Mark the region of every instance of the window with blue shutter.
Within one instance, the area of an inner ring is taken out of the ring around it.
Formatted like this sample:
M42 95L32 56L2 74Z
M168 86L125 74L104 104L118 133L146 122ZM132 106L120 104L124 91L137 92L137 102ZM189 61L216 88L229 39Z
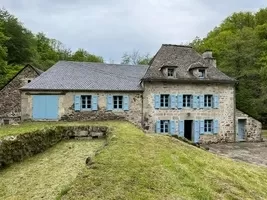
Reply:
M204 134L204 120L200 120L199 122L200 124L200 134Z
M204 95L200 95L199 98L199 108L204 108Z
M195 120L194 123L194 141L195 143L199 142L200 129L199 120Z
M175 134L175 121L171 120L170 123L170 132L171 134Z
M98 96L94 95L92 97L92 110L94 111L98 110Z
M109 111L113 110L113 96L111 95L107 95L107 110Z
M183 107L183 95L179 94L181 95L178 95L177 99L178 97L178 109L182 109Z
M123 109L124 111L128 111L129 109L129 96L128 95L124 95L123 98Z
M213 132L214 134L218 134L219 132L219 121L217 120L213 120Z
M199 102L198 96L197 95L193 95L193 107L194 109L198 108Z
M177 100L176 95L171 95L171 108L174 109L177 107Z
M160 120L157 120L156 123L156 133L160 133Z
M217 95L213 95L213 108L219 108L219 96Z
M179 135L180 137L184 137L184 120L180 120L178 125Z
M81 107L80 105L81 103L81 96L79 95L75 95L74 100L74 110L76 111L80 111Z
M159 109L160 107L160 95L156 94L154 96L154 107L155 109Z

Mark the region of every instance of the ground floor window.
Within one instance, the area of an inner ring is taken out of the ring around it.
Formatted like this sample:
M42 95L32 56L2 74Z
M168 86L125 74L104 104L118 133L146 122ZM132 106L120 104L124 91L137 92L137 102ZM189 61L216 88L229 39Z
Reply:
M213 120L205 120L204 123L204 132L212 132L213 122Z
M113 105L114 109L122 109L123 107L123 96L113 96Z
M81 103L82 109L91 109L91 101L92 99L91 95L82 95L81 98Z
M160 132L163 133L169 133L169 120L161 120L160 123Z

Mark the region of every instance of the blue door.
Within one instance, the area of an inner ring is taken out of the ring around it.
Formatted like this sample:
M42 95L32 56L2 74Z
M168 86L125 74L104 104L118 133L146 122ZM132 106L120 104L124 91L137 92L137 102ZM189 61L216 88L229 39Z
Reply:
M32 116L33 114L33 119L38 120L54 120L58 119L58 96L56 95L33 95L33 111Z
M245 128L246 120L244 119L238 119L238 138L237 136L238 141L245 141Z

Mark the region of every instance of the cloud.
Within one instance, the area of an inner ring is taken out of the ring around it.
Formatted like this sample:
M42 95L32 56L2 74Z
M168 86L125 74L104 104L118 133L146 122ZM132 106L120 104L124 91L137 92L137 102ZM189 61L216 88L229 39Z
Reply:
M262 7L266 6L263 0L252 1L246 0L241 3L228 0L217 2L209 0L138 0L134 1L126 0L54 0L22 0L18 1L14 0L1 0L4 7L13 14L17 16L25 25L28 28L34 32L45 32L47 36L61 41L68 47L75 51L78 48L83 48L92 53L103 56L107 61L112 60L119 62L123 53L127 51L130 52L134 49L138 50L143 53L149 52L152 56L158 50L162 43L188 43L198 36L203 37L224 19L233 12L238 11L255 11Z

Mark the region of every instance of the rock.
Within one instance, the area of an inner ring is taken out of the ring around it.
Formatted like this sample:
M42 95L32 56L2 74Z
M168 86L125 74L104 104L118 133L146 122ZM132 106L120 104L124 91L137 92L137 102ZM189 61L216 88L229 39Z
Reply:
M85 130L79 131L77 130L74 135L76 137L87 137L88 135L88 131L83 131Z
M89 166L93 164L92 158L90 157L89 156L86 160L86 165Z
M91 136L94 137L103 137L103 132L91 132Z

